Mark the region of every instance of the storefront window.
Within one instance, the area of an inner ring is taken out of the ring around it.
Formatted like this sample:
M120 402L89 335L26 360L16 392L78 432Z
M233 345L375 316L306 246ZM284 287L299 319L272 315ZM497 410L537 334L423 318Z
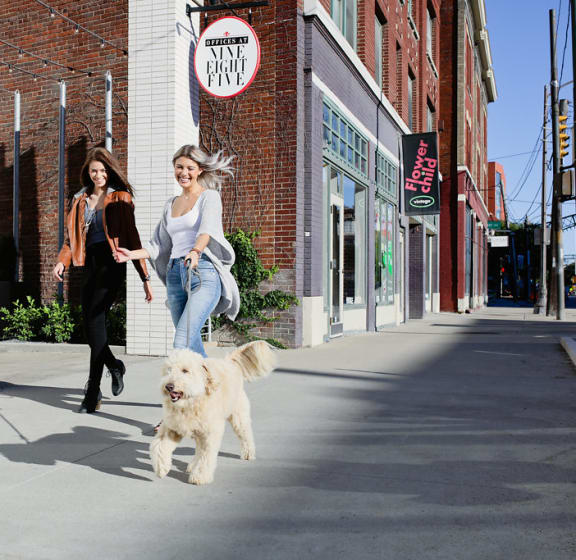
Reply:
M339 162L345 164L361 175L367 177L367 153L368 147L367 140L351 125L349 121L330 105L324 102L323 111L323 129L324 147L330 150L331 154L337 156Z
M375 299L377 304L392 304L394 301L394 240L395 206L378 196L375 205Z
M365 292L366 286L366 239L367 235L366 220L366 189L344 174L343 179L344 203L344 305L366 304Z
M386 190L391 195L396 198L397 194L397 176L398 168L387 158L382 154L379 151L376 156L377 161L376 172L376 185Z

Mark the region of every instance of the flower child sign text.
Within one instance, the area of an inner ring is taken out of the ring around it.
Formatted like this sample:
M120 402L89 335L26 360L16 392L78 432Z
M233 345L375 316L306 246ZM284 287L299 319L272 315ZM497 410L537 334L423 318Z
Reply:
M403 135L402 142L404 175L403 186L405 205L404 210L405 215L421 215L440 214L437 137L436 132L417 134Z

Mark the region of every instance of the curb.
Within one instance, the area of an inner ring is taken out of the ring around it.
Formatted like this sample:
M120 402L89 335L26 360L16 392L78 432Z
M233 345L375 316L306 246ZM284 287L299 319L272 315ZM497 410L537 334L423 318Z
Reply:
M0 342L0 352L16 352L23 353L32 352L37 353L41 352L60 353L71 353L90 354L90 347L86 344L53 343L43 342L32 342L24 341L10 340ZM112 353L120 355L126 354L126 348L123 346L111 346Z
M571 360L574 366L576 366L576 339L569 337L560 337L560 343L566 352L568 356Z

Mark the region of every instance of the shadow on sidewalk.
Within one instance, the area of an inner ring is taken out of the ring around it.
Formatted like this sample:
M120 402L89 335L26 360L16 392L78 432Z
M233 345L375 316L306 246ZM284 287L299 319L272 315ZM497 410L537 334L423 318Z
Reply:
M147 482L151 482L156 479L150 464L148 443L126 439L129 434L85 426L75 426L70 433L53 434L36 440L15 444L0 444L0 454L11 462L51 466L63 463L84 465L103 473ZM174 469L170 472L169 477L182 481L186 481L188 476L185 472L188 462L177 459L176 455L194 456L194 449L183 447L176 450L173 460ZM129 472L134 469L144 471L147 476Z
M0 381L0 396L21 398L37 402L42 404L75 412L83 400L84 394L83 389L75 389L60 387L56 387L32 385L23 385ZM129 406L161 408L161 404L119 401L103 398L103 408L97 412L97 416L135 427L141 430L143 435L152 433L153 427L148 423L142 422L132 419L116 415L106 411L109 406Z
M128 439L130 434L88 426L74 426L71 432L52 434L31 442L18 428L0 412L0 420L7 424L24 443L10 444L0 444L0 454L12 462L52 466L60 462L84 465L104 473L149 482L156 478L152 471L149 460L149 444ZM30 385L21 385L0 381L0 396L23 398L47 405L75 412L83 397L83 391L79 389ZM177 456L193 457L195 450L188 446L181 446L174 451L173 463L174 467L168 476L185 483L189 476L184 472L188 463L177 458ZM92 417L103 418L135 427L141 430L143 435L153 435L153 425L100 411ZM137 406L161 408L161 404L139 403L116 401L103 401L106 408L110 405ZM239 454L220 452L218 456L239 459ZM131 473L128 469L144 470L149 477Z

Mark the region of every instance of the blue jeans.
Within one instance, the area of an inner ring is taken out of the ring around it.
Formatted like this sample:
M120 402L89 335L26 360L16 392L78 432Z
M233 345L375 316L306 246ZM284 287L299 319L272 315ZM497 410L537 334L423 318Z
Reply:
M221 283L219 275L209 258L203 255L199 261L196 271L199 273L199 277L191 271L191 296L187 292L187 267L183 258L170 259L168 266L166 285L167 289L167 297L173 323L176 329L173 346L175 348L187 348L206 357L206 355L201 338L201 329L219 301L221 293Z

